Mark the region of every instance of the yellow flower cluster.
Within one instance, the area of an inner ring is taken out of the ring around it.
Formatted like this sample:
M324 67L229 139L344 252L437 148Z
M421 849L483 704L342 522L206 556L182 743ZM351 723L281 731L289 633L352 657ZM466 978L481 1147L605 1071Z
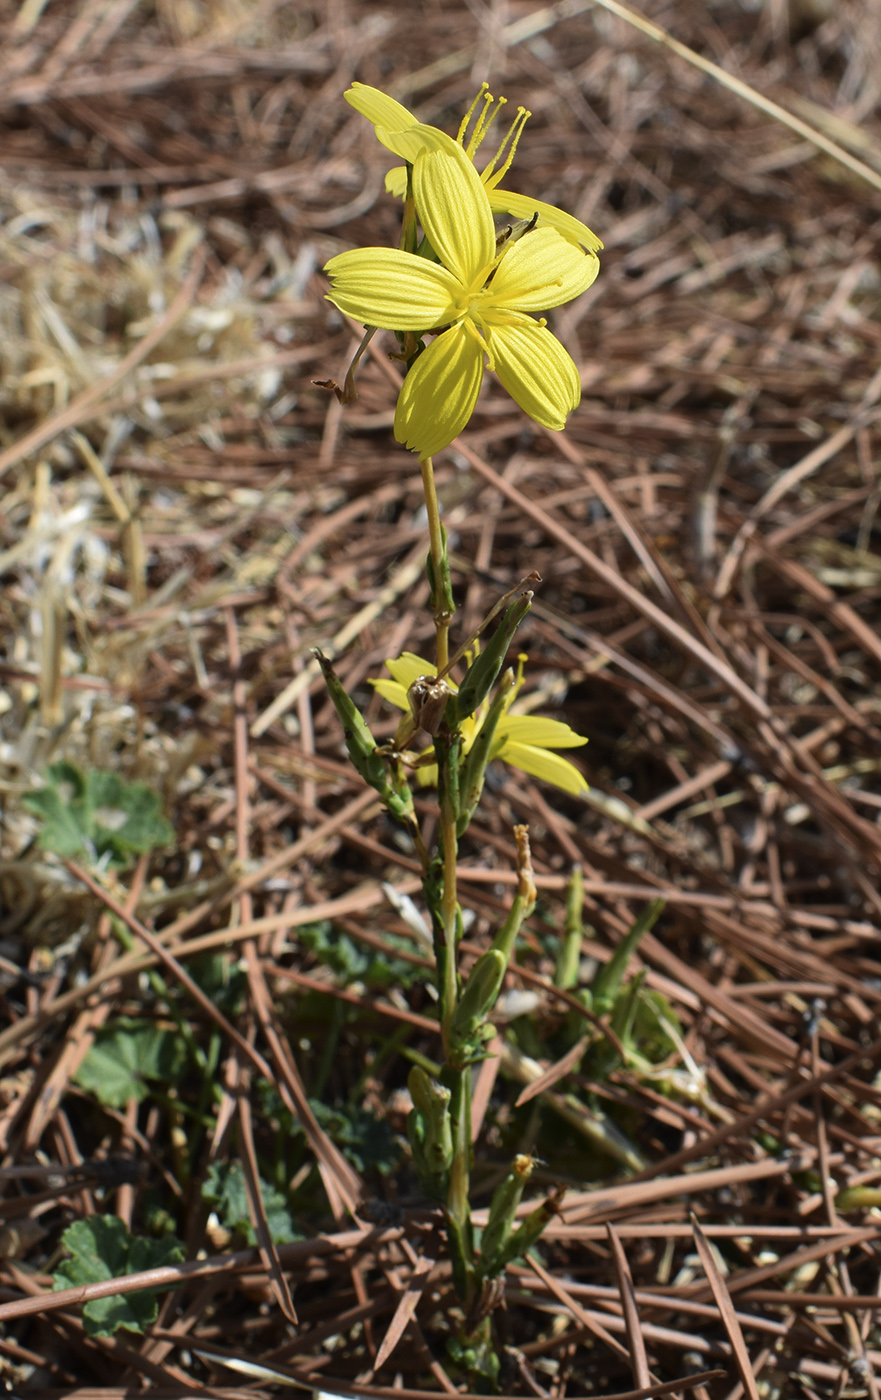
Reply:
M505 160L496 168L507 141L480 176L472 158L487 128L486 109L466 150L464 140L467 118L456 141L437 128L416 122L408 110L378 90L355 84L345 97L374 123L379 141L407 163L389 176L392 189L410 191L425 240L416 250L368 248L340 254L326 265L332 283L329 298L340 310L368 325L418 337L434 333L432 344L415 351L397 405L394 436L424 459L447 447L468 422L476 404L486 365L495 372L507 391L533 419L547 428L560 429L580 400L580 379L573 360L535 312L559 306L584 292L597 277L599 241L583 224L549 205L501 189L498 183L508 169L519 130L528 113L519 112ZM529 221L521 237L497 237L493 213L511 214Z
M578 796L588 791L588 785L580 771L571 763L551 750L580 747L589 742L563 722L537 716L511 714L508 708L497 725L490 754L491 759L498 758L516 768ZM412 652L404 652L399 658L385 660L392 679L372 680L372 684L380 695L402 711L409 711L408 691L413 682L422 677L436 675L436 667ZM488 706L484 705L474 716L461 721L463 753L468 754L485 718ZM431 765L419 769L420 779L427 784L437 782L437 769ZM523 675L511 691L509 705L515 700ZM448 679L449 688L455 693L457 687Z

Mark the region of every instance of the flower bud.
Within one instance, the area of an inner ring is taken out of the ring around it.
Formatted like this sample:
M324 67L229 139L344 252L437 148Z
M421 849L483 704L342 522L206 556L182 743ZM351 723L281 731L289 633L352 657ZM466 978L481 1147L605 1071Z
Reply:
M390 774L390 769L363 716L342 685L330 661L316 648L315 653L321 667L330 697L342 726L349 756L358 773L379 795L394 816L403 821L415 821L412 796L405 780Z
M526 1184L533 1171L535 1162L531 1156L521 1154L516 1157L509 1173L494 1193L489 1211L487 1224L482 1237L480 1255L480 1272L485 1278L499 1272L496 1263L501 1251L510 1237L514 1224L517 1210Z
M515 631L531 607L533 593L528 591L512 603L506 611L503 619L484 649L469 668L459 689L455 701L455 711L458 723L471 716L487 696L500 671Z
M472 969L455 1012L452 1024L452 1037L454 1042L462 1044L471 1038L495 1003L502 983L507 965L507 958L499 951L491 949L479 958Z
M527 1253L538 1240L549 1222L555 1216L560 1214L560 1202L564 1193L564 1188L558 1188L554 1193L526 1216L518 1228L499 1249L494 1264L494 1271L499 1272L515 1259Z
M421 1142L422 1152L427 1169L433 1177L448 1171L453 1158L453 1145L450 1112L451 1091L434 1080L421 1067L413 1065L408 1076L408 1086L414 1106L414 1111L420 1115L424 1129Z

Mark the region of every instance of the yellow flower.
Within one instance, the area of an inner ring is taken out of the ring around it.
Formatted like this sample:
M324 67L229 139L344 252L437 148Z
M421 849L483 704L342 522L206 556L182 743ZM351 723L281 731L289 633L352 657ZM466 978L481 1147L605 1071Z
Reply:
M435 128L415 125L395 138L413 166L412 181L416 211L427 241L439 261L407 251L383 248L360 249L335 256L325 267L332 280L329 301L367 326L423 335L434 330L438 338L412 362L397 403L394 436L424 459L449 445L471 418L483 378L485 359L518 404L539 424L559 431L580 400L580 380L574 362L545 324L528 313L561 305L585 291L599 271L596 254L584 253L551 227L538 228L497 248L492 212L485 188L462 147Z
M519 136L530 113L520 106L514 122L503 142L481 174L493 214L531 220L537 215L537 227L553 227L568 241L592 254L603 248L603 244L589 228L571 215L549 204L499 187L513 160ZM351 106L373 123L378 140L397 156L413 161L402 145L398 135L420 124L407 108L378 89L356 82L343 94ZM494 103L485 83L462 122L457 138L458 143L472 160L506 99L501 98L495 111L491 110ZM404 197L408 180L405 166L393 168L386 176L386 189L395 196ZM467 144L465 140L468 124L479 101L485 104ZM427 128L440 135L436 128Z
M580 771L571 763L550 750L584 746L588 741L562 722L537 716L505 713L499 720L489 757L498 758L520 770L578 796L588 791L588 785ZM371 683L380 695L401 710L409 711L408 689L419 677L436 675L436 667L413 653L405 652L398 659L385 660L392 679L373 680ZM464 753L469 751L489 708L485 705L471 718L464 720L461 727ZM426 784L437 783L437 769L432 766L419 769L420 780ZM520 688L519 683L511 690L511 702ZM457 687L448 677L447 682L454 693Z

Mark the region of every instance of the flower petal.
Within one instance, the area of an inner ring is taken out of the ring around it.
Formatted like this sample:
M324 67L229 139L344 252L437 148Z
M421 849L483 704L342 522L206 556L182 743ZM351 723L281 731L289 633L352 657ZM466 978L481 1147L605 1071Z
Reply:
M397 659L387 659L385 663L387 668L394 679L398 683L406 690L420 677L436 675L436 665L417 655L408 651L403 653Z
M410 111L388 95L377 89L355 81L344 94L345 99L357 111L366 117L377 128L381 127L395 131L405 128L415 123L416 119ZM377 138L387 145L377 129Z
M397 198L405 199L407 188L407 171L406 166L396 166L387 172L384 182L386 191L391 195Z
M426 153L440 152L453 156L463 157L464 153L452 137L434 126L419 123L411 119L410 123L400 126L377 128L377 136L385 146L413 166L419 156Z
M378 694L397 708L406 712L409 708L407 689L396 681L382 678L380 679L371 679L370 683Z
M530 318L524 317L511 324L494 326L488 318L484 326L490 351L494 359L494 369L504 387L526 413L543 426L557 430L564 428L567 415L580 403L581 389L577 369L569 354L549 330Z
M444 265L454 273L467 289L478 275L490 267L496 256L494 223L486 193L473 165L461 148L452 142L454 154L438 150L424 153L415 160L413 175L413 189L418 217L430 244Z
M537 229L524 235L505 249L490 285L481 300L480 308L507 305L524 312L535 312L558 306L578 296L592 284L599 270L599 262L595 255L584 253L565 240L554 229Z
M448 329L421 354L406 376L398 401L394 426L396 440L418 453L421 460L442 450L464 429L475 407L484 371L483 349L462 323Z
M509 214L518 219L530 219L538 213L538 229L546 226L556 229L566 240L591 252L595 252L603 248L602 242L589 228L574 217L550 204L503 189L486 187L493 214L502 215Z
M525 744L511 742L505 744L498 756L505 762L533 776L541 779L577 796L589 790L588 784L578 769L569 761L550 751Z
M426 330L450 320L454 313L453 298L460 290L457 282L447 270L413 254L394 249L366 248L343 253L331 259L324 268L333 281L328 299L342 311L367 325L402 331Z
M565 723L540 716L506 714L499 723L497 734L505 741L519 742L540 748L568 748L581 747L589 741L573 730Z

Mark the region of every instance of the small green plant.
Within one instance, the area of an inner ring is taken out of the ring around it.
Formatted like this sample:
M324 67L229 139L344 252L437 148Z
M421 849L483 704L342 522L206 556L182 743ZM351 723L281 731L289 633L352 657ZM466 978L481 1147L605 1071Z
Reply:
M102 1282L151 1269L182 1262L185 1256L183 1244L173 1236L157 1239L131 1235L123 1221L115 1215L90 1216L69 1226L62 1235L62 1243L70 1257L62 1262L53 1275L53 1288L58 1290ZM120 1328L141 1334L156 1321L158 1314L158 1297L156 1289L145 1289L126 1294L117 1294L87 1301L82 1308L86 1334L96 1337L110 1337Z
M612 1071L623 1068L667 1095L707 1104L705 1077L686 1049L678 1016L664 994L646 987L644 970L625 981L626 968L646 934L650 932L666 905L663 899L652 900L634 922L607 962L598 967L589 987L577 988L583 932L583 877L580 867L574 869L568 886L565 933L557 953L555 981L560 988L571 991L594 1016L605 1016L616 1041L598 1036L585 1045L583 1057L571 1066L572 1073L580 1066L589 1079L602 1082ZM583 1036L583 1019L573 1010L551 1051L562 1056ZM669 1068L666 1062L673 1056L684 1062L684 1068ZM523 1045L528 1053L534 1047Z
M298 943L313 953L319 963L328 967L346 984L356 981L363 982L366 986L377 989L393 986L406 988L425 977L422 969L393 956L394 948L409 952L412 947L408 940L387 936L388 955L372 948L368 951L360 947L346 934L335 929L328 920L301 928L298 932Z
M215 1210L222 1226L243 1236L249 1245L257 1245L257 1238L251 1221L244 1172L239 1161L228 1164L210 1164L205 1182L202 1186L202 1196ZM271 1238L276 1245L291 1243L301 1237L294 1227L283 1195L259 1176L260 1192Z
M161 1027L154 1023L121 1016L98 1031L95 1041L77 1070L75 1081L80 1087L93 1093L102 1105L116 1109L123 1109L131 1099L141 1102L148 1094L152 1085L171 1085L177 1081L185 1065L188 1053L186 1044L178 1029Z
M92 864L102 863L118 869L129 865L134 857L170 843L174 840L174 829L162 814L159 796L143 783L126 783L117 773L95 770L84 773L72 763L62 760L49 766L46 786L26 794L23 800L25 807L44 821L38 842L43 849L68 858L83 856Z

